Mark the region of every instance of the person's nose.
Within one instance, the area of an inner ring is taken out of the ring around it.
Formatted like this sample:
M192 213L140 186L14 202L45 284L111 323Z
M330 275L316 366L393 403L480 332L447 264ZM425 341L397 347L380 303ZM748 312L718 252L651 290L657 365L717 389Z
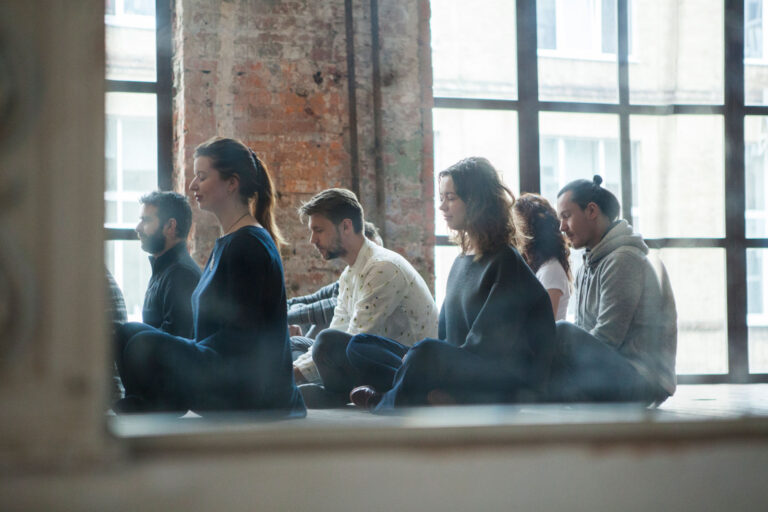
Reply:
M196 176L191 182L189 186L189 190L192 191L196 191L198 188L198 181Z
M567 227L565 220L566 219L562 219L560 222L560 224L559 228L561 232L565 232Z
M441 201L440 199L439 208L437 208L441 211L447 211L447 205L445 199L442 199Z

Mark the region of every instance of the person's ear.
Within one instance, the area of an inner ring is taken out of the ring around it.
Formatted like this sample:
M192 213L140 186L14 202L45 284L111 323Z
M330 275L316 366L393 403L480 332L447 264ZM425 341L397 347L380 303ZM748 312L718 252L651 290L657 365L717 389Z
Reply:
M585 210L585 214L589 220L595 220L599 216L600 210L596 203L592 202L587 204Z
M231 193L237 191L239 184L239 179L236 175L232 175L228 180L228 185L227 190Z
M352 222L351 219L343 219L342 222L342 227L343 233L347 235L351 234L354 230L354 227Z
M170 218L165 224L163 228L163 233L166 238L172 238L176 236L177 230L177 222L175 218Z

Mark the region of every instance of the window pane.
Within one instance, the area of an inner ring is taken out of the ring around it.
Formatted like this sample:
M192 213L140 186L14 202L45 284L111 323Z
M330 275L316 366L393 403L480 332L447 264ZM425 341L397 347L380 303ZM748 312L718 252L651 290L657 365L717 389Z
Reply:
M107 203L107 222L115 226L132 227L137 223L139 210L138 201L142 195L157 188L156 96L152 94L108 93L106 100L106 184L105 199Z
M595 173L603 177L605 186L620 199L620 176L618 130L618 116L601 114L579 114L542 112L540 116L540 131L541 193L555 207L557 192L567 183L576 179L591 179Z
M538 54L539 98L545 101L571 101L618 102L616 42L616 0L551 0L537 3Z
M151 0L124 0L115 2L111 1L106 1L106 78L114 80L145 81L156 81L155 1Z
M456 257L460 252L458 246L452 245L447 246L435 246L435 297L438 308L441 308L445 295L446 285L450 269Z
M633 0L632 5L632 34L635 39L629 65L630 102L640 104L722 104L724 87L723 20L723 0L702 0L677 2L666 0Z
M745 68L745 103L752 105L768 105L768 54L765 47L764 28L767 13L763 6L763 0L745 0L745 9L744 58Z
M746 233L747 237L768 237L768 180L766 180L766 146L768 142L768 117L758 116L746 116L745 121L745 165Z
M747 319L749 344L748 350L749 356L749 371L753 373L768 373L768 249L747 249L747 285L748 315Z
M632 116L630 120L630 131L633 142L632 155L638 189L635 213L639 217L635 227L646 237L724 237L724 166L723 121L721 116L680 116Z
M725 284L725 250L717 248L705 249L664 249L660 251L661 258L668 271L675 296L678 318L678 331L677 374L706 374L727 373L726 289Z
M437 189L437 174L442 170L464 158L472 156L481 156L487 158L502 175L504 181L516 194L519 188L518 167L518 158L517 113L513 111L488 111L457 109L433 109L434 146L435 150L435 175L436 199L439 195ZM442 215L436 210L435 224L437 234L448 234Z
M105 241L105 257L107 267L113 275L124 295L129 321L141 321L144 296L151 273L151 267L148 259L148 255L141 250L140 241Z
M507 99L517 99L516 26L516 2L512 0L483 0L470 3L460 0L433 0L431 21L434 97L457 97Z

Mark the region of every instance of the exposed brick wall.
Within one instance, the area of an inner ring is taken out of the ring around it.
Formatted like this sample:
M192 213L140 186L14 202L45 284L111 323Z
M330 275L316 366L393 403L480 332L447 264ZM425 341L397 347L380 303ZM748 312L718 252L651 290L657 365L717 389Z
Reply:
M324 188L339 186L352 188L352 160L357 157L362 202L370 219L379 222L384 219L385 243L408 258L432 285L434 228L431 152L429 53L423 46L424 31L428 29L427 0L385 2L379 7L381 52L381 111L374 113L370 12L370 1L353 1L357 126L350 126L345 12L343 0L232 0L176 0L174 7L174 107L175 152L174 187L185 190L192 177L192 154L195 146L212 135L239 137L262 157L272 172L279 195L278 223L290 245L283 255L289 295L305 293L335 279L343 265L324 262L308 242L308 232L295 213L299 204ZM214 218L195 208L191 247L194 257L201 263L207 256L219 231ZM384 185L384 212L378 211L373 121L376 114L381 116L382 177L377 182ZM360 139L357 156L350 149L350 131L354 129Z

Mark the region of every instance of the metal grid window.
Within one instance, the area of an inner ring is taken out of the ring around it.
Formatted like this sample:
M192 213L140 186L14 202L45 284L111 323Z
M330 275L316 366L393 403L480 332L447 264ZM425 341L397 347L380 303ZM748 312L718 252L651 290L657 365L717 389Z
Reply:
M768 334L767 315L768 223L765 149L768 137L768 67L763 59L763 0L707 0L695 4L654 0L609 0L572 2L523 0L511 1L483 0L469 8L459 0L431 0L434 92L435 167L438 171L462 157L478 154L490 158L514 190L552 196L565 180L600 173L622 203L622 216L644 235L649 246L660 253L670 271L678 302L680 339L677 374L681 383L768 382ZM448 269L456 252L438 215L436 256L437 294L440 302ZM574 23L580 25L578 48L566 48ZM675 56L659 43L670 37Z
M146 254L141 251L134 228L138 220L140 210L139 197L155 189L170 190L172 165L171 60L170 0L107 0L105 11L106 45L107 53L106 77L105 210L105 262L123 291L130 320L140 320L144 289L151 273Z

